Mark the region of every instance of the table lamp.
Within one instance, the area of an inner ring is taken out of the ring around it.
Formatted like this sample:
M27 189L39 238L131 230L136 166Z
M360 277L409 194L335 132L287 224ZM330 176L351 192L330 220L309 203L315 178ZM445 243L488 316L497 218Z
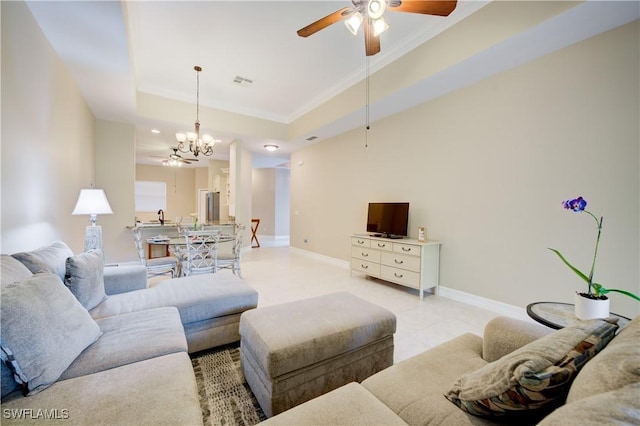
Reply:
M71 215L90 215L90 219L91 225L86 227L85 240L85 252L94 249L102 249L102 228L96 224L98 214L114 214L110 206L103 189L81 189L76 205Z

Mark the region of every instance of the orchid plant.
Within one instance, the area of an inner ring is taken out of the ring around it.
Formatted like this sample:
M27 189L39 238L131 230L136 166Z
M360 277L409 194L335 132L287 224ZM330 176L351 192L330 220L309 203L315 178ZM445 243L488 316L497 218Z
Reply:
M589 215L595 220L597 228L597 235L594 253L590 271L588 275L579 270L566 260L566 259L557 249L549 248L552 251L575 273L587 283L588 287L588 292L583 294L590 298L601 299L606 299L606 294L610 292L617 292L628 296L640 301L640 297L628 291L617 289L608 289L598 283L593 282L594 269L598 252L598 248L602 229L603 217L599 218L591 212L586 210L587 202L582 196L575 199L564 201L562 206L566 209L579 213L583 212Z

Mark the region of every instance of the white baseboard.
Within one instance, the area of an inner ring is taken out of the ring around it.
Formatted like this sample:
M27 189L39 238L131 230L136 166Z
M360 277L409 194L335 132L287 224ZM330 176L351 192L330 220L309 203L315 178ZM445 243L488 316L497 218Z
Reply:
M525 308L519 307L479 296L453 289L447 287L439 286L439 293L440 296L485 309L495 312L499 314L527 321L533 321L527 314Z
M530 322L535 322L527 314L525 308L519 307L457 290L442 286L439 286L439 296L448 298L459 302L489 310L498 314ZM301 254L323 261L331 263L334 265L348 269L350 268L350 261L339 259L296 247L290 246L290 250L295 251Z
M309 257L324 261L340 267L346 268L350 268L350 262L345 260L340 259L324 255L314 252L296 247L290 246L290 251L295 251L301 254L303 254Z

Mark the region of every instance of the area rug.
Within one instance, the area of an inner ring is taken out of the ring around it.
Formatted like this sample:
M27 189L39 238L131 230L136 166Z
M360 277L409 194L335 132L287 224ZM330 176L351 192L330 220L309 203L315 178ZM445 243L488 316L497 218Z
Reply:
M209 425L253 425L267 419L246 382L242 371L240 359L240 352L238 347L224 347L214 350L197 354L191 359L197 383L204 424Z

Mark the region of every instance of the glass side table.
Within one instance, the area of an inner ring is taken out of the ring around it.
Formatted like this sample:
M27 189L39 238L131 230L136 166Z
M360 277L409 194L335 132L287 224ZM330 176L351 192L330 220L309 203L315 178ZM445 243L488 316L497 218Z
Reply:
M554 329L559 329L579 323L581 320L575 317L574 312L575 308L573 304L556 302L536 302L527 305L527 313L532 319L544 325ZM620 329L627 325L630 321L630 319L614 313L610 313L611 317L617 318Z

